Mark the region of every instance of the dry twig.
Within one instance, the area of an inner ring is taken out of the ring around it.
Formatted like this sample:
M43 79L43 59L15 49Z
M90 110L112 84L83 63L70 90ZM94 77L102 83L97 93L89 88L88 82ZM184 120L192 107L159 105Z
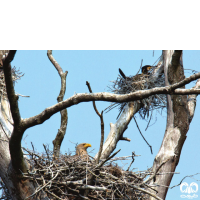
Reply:
M27 150L29 158L28 160L32 168L27 173L23 173L23 177L27 179L27 178L33 181L37 181L38 187L36 191L32 195L26 198L32 197L42 190L46 191L48 196L52 199L72 199L81 197L82 198L107 199L113 195L113 198L130 199L146 199L148 195L152 195L147 188L151 187L144 181L146 177L152 174L151 170L149 168L147 171L141 172L123 171L118 165L114 164L107 164L106 162L113 158L117 152L104 161L98 164L90 161L87 163L83 161L79 157L75 158L67 155L62 155L56 160L53 159L53 153L48 149L46 149L47 152L40 155L33 151ZM93 175L93 179L94 185L86 184L86 176L90 176L91 173ZM83 191L87 191L87 195L81 192ZM123 159L129 159L130 156L127 156ZM86 167L88 172L88 175L86 175ZM160 199L156 195L155 198ZM96 173L98 168L98 175Z
M95 111L100 118L101 124L101 138L99 151L96 161L97 165L99 163L99 159L100 159L103 147L104 137L104 127L103 114L103 110L100 115L100 113L99 113L95 103L95 101L93 101L93 106ZM92 92L92 90L89 82L87 81L86 80L86 85L87 85L90 92L91 94Z
M59 157L60 151L60 147L65 135L67 126L68 118L68 116L67 109L64 109L60 111L61 117L61 122L60 129L59 129L55 139L53 140L54 148L54 159L56 159ZM52 50L48 50L47 53L47 55L49 59L56 69L57 70L61 80L61 87L59 95L57 98L57 103L62 102L65 94L66 88L66 77L68 73L68 71L63 72L62 68L60 66L54 58L52 54Z

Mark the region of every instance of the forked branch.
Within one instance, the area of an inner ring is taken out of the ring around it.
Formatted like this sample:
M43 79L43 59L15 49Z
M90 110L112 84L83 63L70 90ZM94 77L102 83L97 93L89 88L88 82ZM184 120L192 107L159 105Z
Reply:
M14 127L13 132L10 139L9 144L10 151L12 162L13 167L17 170L18 173L20 169L23 172L25 172L27 168L25 162L23 158L23 153L21 149L21 141L23 134L25 130L23 126L23 122L21 120L18 104L18 97L15 93L12 77L12 74L10 62L12 61L15 55L16 51L9 51L8 55L7 56L3 61L4 77L5 77L6 89L7 95L10 103L10 107L12 116L14 123Z
M100 146L98 154L96 161L97 165L99 163L99 159L100 159L103 147L104 137L104 127L103 114L103 110L100 115L100 113L99 113L95 103L95 101L93 101L93 106L95 111L100 118L101 124L101 137ZM92 90L89 82L87 80L86 82L86 86L87 84L90 93L92 93Z
M13 119L15 124L19 124L21 119L18 104L18 97L15 93L12 77L11 65L10 64L14 58L16 51L9 51L9 52L7 56L3 61L4 77L5 77L6 87L7 94L10 104L10 105L12 116Z
M138 91L128 94L121 95L117 94L113 94L105 92L99 93L86 94L84 93L76 94L69 98L63 101L45 109L44 111L37 115L23 120L26 129L31 127L37 125L41 124L48 119L53 115L58 112L64 109L80 103L82 102L97 101L118 102L127 102L139 100L155 94L182 94L186 95L191 94L200 94L200 89L176 89L179 87L185 84L187 84L199 78L200 78L200 72L199 72L185 79L179 83L164 87L150 89L148 90L142 90Z
M67 109L64 109L60 111L61 117L61 122L60 129L59 129L55 139L53 141L54 148L53 150L54 158L58 158L59 157L61 144L64 138L66 131L68 118ZM49 59L52 63L58 72L61 79L61 87L59 95L57 98L57 103L62 102L65 94L66 88L66 77L68 73L68 71L64 72L63 71L59 64L57 63L52 54L52 50L48 50L47 53Z

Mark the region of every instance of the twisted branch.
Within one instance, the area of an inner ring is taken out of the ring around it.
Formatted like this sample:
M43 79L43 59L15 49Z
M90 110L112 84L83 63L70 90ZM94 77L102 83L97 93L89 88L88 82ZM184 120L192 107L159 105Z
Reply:
M95 101L93 101L93 106L95 111L100 118L101 124L101 139L100 146L98 154L96 161L97 165L99 163L99 159L100 159L103 147L104 137L104 127L103 114L103 110L100 115L100 113L99 113L96 106ZM86 85L87 85L90 92L91 94L92 92L92 90L89 82L87 81L86 80Z
M147 90L142 90L138 91L128 94L121 95L108 93L106 92L98 93L86 94L84 93L76 94L69 98L63 101L45 109L44 111L37 115L23 120L24 125L26 129L31 127L37 125L41 124L48 119L53 115L58 112L65 108L67 108L80 103L82 102L97 101L119 102L127 102L139 100L155 94L180 94L184 95L193 94L200 94L200 89L176 89L179 87L189 83L199 78L200 78L200 72L195 74L194 74L180 82L169 86L157 88L155 88Z
M59 157L61 144L64 138L66 131L68 119L67 109L64 109L60 111L61 117L61 122L60 129L59 129L55 139L53 140L54 150L53 149L54 155L54 159L58 158ZM57 98L57 103L62 102L65 94L66 88L66 77L68 73L68 71L64 72L60 66L54 58L52 54L52 50L48 50L47 53L49 59L54 66L58 72L59 75L61 79L61 87L59 96Z

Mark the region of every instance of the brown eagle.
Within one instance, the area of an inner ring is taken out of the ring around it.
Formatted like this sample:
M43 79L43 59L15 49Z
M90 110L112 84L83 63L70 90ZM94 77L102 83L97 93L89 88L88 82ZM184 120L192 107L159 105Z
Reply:
M89 157L87 152L87 148L92 146L90 145L92 144L86 143L82 143L76 146L76 154L73 156L71 156L71 159L76 159L74 160L80 159L84 161L90 160L89 159Z
M91 144L87 143L82 143L78 145L77 144L76 150L76 154L77 156L88 155L87 150L88 147L91 147Z

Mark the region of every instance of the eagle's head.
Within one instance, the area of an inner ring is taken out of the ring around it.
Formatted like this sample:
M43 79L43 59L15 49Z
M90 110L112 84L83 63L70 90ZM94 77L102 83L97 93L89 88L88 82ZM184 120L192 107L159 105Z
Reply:
M87 154L87 148L92 146L90 145L92 144L86 143L82 143L78 145L77 144L76 151L76 155L80 156L83 155Z

